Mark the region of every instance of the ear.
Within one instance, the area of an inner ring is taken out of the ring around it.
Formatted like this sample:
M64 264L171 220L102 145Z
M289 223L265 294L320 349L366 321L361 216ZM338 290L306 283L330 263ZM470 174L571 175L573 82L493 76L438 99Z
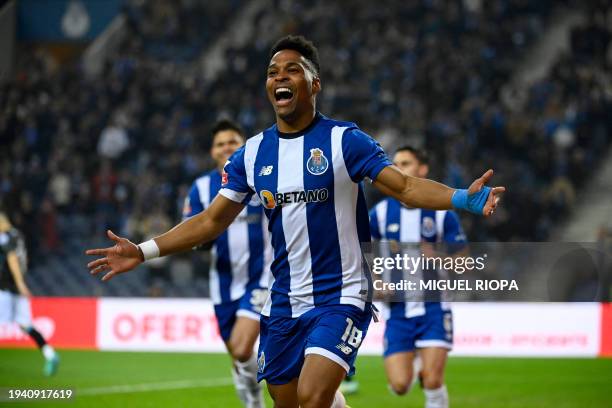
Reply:
M317 77L313 77L312 84L312 93L313 95L317 95L321 90L321 82L319 78Z
M419 174L419 176L423 178L427 177L429 171L429 167L427 164L424 164L420 165L418 170Z

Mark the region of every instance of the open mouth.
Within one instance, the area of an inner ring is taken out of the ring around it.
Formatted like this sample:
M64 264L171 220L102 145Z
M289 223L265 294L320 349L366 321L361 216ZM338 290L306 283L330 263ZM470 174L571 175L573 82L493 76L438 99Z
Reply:
M284 87L280 87L276 89L274 93L275 99L280 105L283 105L288 103L292 100L293 96L293 92L290 88Z

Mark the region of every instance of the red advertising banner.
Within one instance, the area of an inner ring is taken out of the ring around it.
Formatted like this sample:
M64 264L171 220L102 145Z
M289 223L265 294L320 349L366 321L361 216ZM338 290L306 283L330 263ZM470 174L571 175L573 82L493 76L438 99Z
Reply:
M53 298L35 297L30 300L33 324L53 346L61 348L96 349L104 350L224 352L225 348L218 331L212 303L207 299L148 299L104 298ZM463 356L577 356L592 357L601 356L612 357L612 303L564 304L560 303L546 304L481 304L457 303L453 306L455 319L455 340L453 355ZM0 347L34 347L33 341L14 323L0 323ZM381 355L385 322L371 323L368 335L360 350L361 354Z
M601 314L601 337L600 354L601 356L612 357L612 303L601 304L602 309Z
M211 352L222 352L226 350L219 333L212 303L207 299L149 299L101 298L98 303L97 338L97 347L102 350L194 351Z
M96 349L97 298L59 298L35 297L30 300L33 326L37 328L49 343L55 347L65 348ZM35 347L34 342L14 323L0 323L0 347Z

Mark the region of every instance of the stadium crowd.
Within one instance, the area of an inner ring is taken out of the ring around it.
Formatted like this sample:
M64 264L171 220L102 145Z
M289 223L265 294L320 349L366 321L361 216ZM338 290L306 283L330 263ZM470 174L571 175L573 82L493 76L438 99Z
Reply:
M218 17L229 18L228 14L237 7L237 2L211 1L206 3L189 1L177 2L132 2L125 12L128 18L127 33L117 51L107 60L101 77L87 78L79 61L59 66L44 50L25 52L13 81L3 84L0 99L1 186L0 193L2 204L29 238L30 249L37 255L60 251L69 239L82 241L100 235L107 227L147 236L158 230L155 225L172 223L176 215L176 203L185 193L186 183L207 166L203 135L207 130L199 113L208 110L194 74L184 75L190 63L182 57L194 56L204 42L210 42L222 32Z
M482 10L470 9L469 4L479 2L391 1L384 8L366 0L329 2L320 0L304 3L281 0L272 2L255 18L257 36L242 47L227 50L225 67L215 82L206 84L190 66L194 58L223 31L240 2L208 1L205 8L194 1L170 2L136 2L126 9L129 31L118 50L109 57L100 78L87 78L79 62L58 65L43 51L25 52L14 79L0 86L0 202L26 235L33 258L63 252L67 241L94 242L109 227L136 240L151 237L179 220L183 199L192 180L212 164L208 158L209 128L215 119L225 116L236 118L250 135L272 124L273 115L265 96L263 82L269 46L280 34L304 33L319 46L322 64L321 111L328 116L353 121L381 141L388 151L401 144L410 143L426 147L433 160L433 176L453 186L463 187L482 170L492 166L498 171L496 182L510 187L499 216L479 221L466 215L462 221L472 241L505 240L546 240L554 224L565 217L576 200L577 188L595 168L612 136L612 73L610 50L609 9L592 11L585 24L572 30L571 50L559 58L546 76L524 90L510 84L511 75L525 49L544 31L555 1L500 0L482 3Z
M307 7L297 2L279 2L259 14L257 31L269 35L227 52L228 70L213 87L212 98L219 101L235 101L223 106L248 127L261 130L270 119L259 113L266 102L260 88L260 72L251 67L265 66L268 42L278 35L295 32L306 33L320 46L323 87L320 103L322 111L331 116L356 122L376 137L388 151L406 142L425 147L433 158L433 176L452 186L464 186L482 170L491 167L498 171L496 182L511 187L500 216L485 221L465 216L467 234L475 241L515 240L530 241L546 240L555 222L563 218L574 202L576 185L596 163L609 139L611 126L600 114L610 107L609 60L605 59L608 43L605 22L609 7L593 11L586 26L577 28L588 36L597 31L600 39L592 49L582 35L583 46L573 40L571 52L560 59L548 75L525 91L506 86L522 53L542 32L556 2L531 2L518 0L482 2L483 7L478 13L466 6L470 2L387 2L385 9L366 1L338 1L331 4L322 0L309 3ZM244 83L236 97L232 96L232 83ZM592 137L595 126L599 129L598 137ZM369 202L373 204L377 197L374 191ZM275 32L278 20L285 23Z

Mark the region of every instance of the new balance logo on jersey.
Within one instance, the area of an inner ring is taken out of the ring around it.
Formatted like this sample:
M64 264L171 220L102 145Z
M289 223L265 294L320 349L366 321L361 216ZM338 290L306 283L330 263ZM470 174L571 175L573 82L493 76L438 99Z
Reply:
M283 193L278 193L274 194L267 190L262 190L260 193L260 199L265 208L270 209L280 206L290 204L300 203L323 202L327 200L329 196L329 191L325 188L319 189L304 191L299 191Z
M273 170L274 165L270 165L268 166L262 166L262 167L259 173L259 176L266 176L271 174Z
M387 228L387 231L391 233L395 233L399 231L400 227L401 226L397 223L391 223L393 224L389 224Z

